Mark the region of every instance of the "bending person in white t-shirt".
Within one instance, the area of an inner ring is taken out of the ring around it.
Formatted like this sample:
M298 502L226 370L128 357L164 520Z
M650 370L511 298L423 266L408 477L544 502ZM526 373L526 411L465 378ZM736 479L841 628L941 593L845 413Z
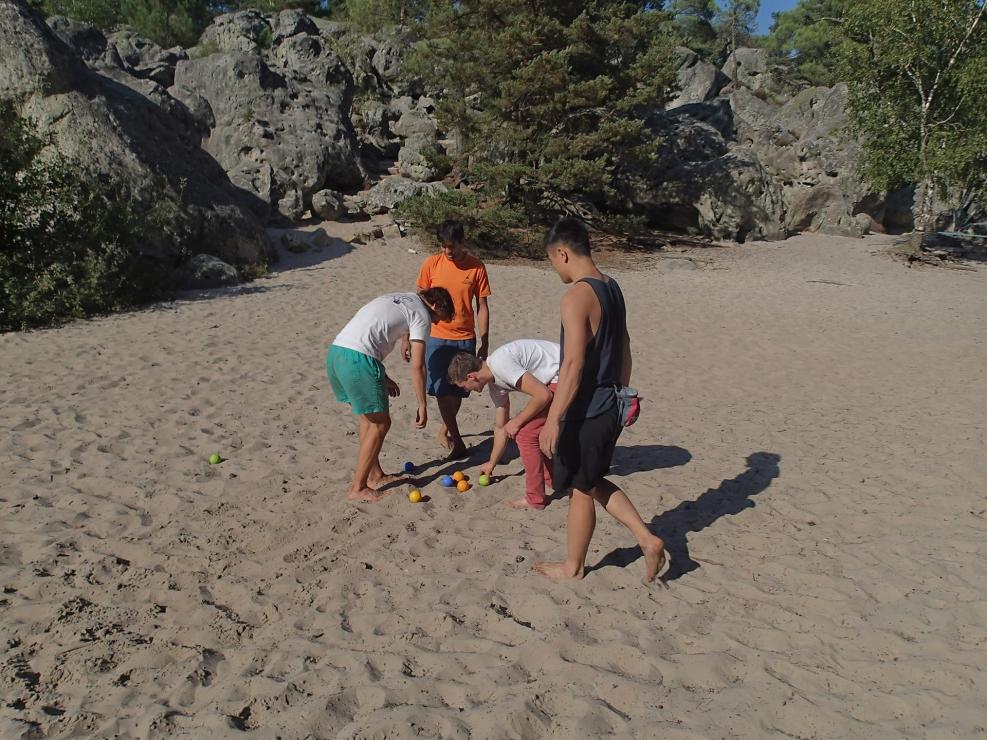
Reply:
M397 293L384 295L363 306L334 339L327 353L326 368L334 395L339 402L351 404L352 412L360 417L358 458L352 484L346 497L351 500L376 501L382 497L378 490L398 480L401 476L384 474L378 456L391 423L389 412L389 397L396 397L401 393L398 384L387 375L382 362L404 336L410 338L413 386L418 400L416 427L424 428L428 420L425 390L425 342L430 333L432 323L449 319L454 311L451 296L445 288L434 288L418 293Z
M523 339L505 344L489 355L485 362L468 353L459 353L451 361L448 372L450 381L469 391L479 392L487 386L495 408L494 441L489 461L481 467L481 472L490 477L500 461L509 437L516 441L525 469L525 498L505 502L513 508L545 509L547 501L544 488L553 486L551 462L539 449L538 437L552 401L560 363L560 345L550 341ZM531 397L523 409L511 419L510 392L519 391Z

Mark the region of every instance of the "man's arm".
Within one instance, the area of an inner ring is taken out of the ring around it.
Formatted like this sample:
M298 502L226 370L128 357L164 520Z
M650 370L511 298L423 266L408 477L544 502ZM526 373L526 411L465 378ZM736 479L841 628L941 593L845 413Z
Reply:
M477 356L484 361L487 358L489 345L489 309L487 297L477 297L477 317L478 339Z
M503 405L495 409L495 418L494 437L489 461L480 468L481 473L491 477L495 468L499 463L507 446L507 436L504 428L509 418L510 412L509 398Z
M536 416L547 406L552 402L553 395L551 390L532 375L526 372L517 383L518 389L531 397L526 405L504 428L510 438L515 437L520 428Z
M586 346L591 338L590 315L594 295L590 286L583 284L577 284L563 298L561 306L562 322L565 335L564 358L559 370L559 380L545 424L539 436L542 452L550 458L554 455L557 445L561 418L576 396L581 381L585 360Z
M621 377L621 384L624 386L629 386L632 369L632 359L629 332L625 329L623 344L623 355Z
M424 428L427 423L427 407L425 390L426 384L425 359L425 343L420 340L412 340L411 345L411 358L413 386L418 402L418 411L416 417L416 428Z

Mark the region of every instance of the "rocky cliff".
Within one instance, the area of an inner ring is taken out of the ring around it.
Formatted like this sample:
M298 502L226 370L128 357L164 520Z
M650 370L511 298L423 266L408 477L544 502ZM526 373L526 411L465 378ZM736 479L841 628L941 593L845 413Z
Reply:
M0 96L14 100L20 113L36 121L42 133L51 137L54 147L89 169L94 176L120 187L120 198L129 198L137 209L156 214L160 229L148 234L145 255L160 260L163 271L183 267L195 253L208 252L234 264L265 262L269 243L262 222L263 205L256 197L232 185L222 167L201 146L189 127L176 123L183 117L191 119L190 111L173 99L155 96L154 69L142 77L126 73L128 52L121 53L125 40L113 45L94 29L66 22L54 24L71 45L49 28L39 16L20 0L0 0ZM99 54L117 61L118 75L101 74L89 68L82 59ZM168 58L182 55L178 50L167 53L158 68L166 68ZM131 47L144 42L130 38Z
M411 40L400 34L370 37L293 9L270 15L248 10L217 17L193 49L162 49L126 30L108 34L66 19L49 18L50 31L18 1L0 0L5 8L0 34L5 43L0 63L0 94L21 97L23 110L56 133L59 146L93 164L96 171L125 171L150 197L159 192L183 204L185 230L174 237L198 240L223 259L245 261L263 253L257 220L296 220L309 213L326 218L385 212L410 195L444 189L441 155L455 152L455 139L442 130L432 113L440 91L402 74L402 55ZM764 50L743 49L720 70L682 48L678 96L649 115L648 123L661 149L649 173L626 177L627 198L655 225L723 239L780 238L805 230L851 235L910 226L907 195L874 193L855 175L856 146L842 135L847 92L844 86L788 91Z

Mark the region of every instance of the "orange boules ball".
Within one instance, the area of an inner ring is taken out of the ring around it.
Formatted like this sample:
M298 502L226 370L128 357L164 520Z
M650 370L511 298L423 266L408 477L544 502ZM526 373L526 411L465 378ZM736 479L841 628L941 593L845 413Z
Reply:
M466 477L462 471L457 471L453 473L452 478L457 482L465 480Z
M465 492L470 489L470 485L468 481L464 480L460 480L457 484L457 490L461 492Z

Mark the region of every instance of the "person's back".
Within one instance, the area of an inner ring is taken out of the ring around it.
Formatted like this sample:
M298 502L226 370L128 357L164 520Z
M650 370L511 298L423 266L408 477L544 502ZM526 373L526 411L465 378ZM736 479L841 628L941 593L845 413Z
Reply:
M378 297L362 307L337 335L332 344L359 352L382 361L403 337L410 334L413 340L424 341L431 326L428 312L418 295L411 293L393 293Z
M583 370L576 395L563 416L564 420L593 418L599 416L616 405L615 387L621 384L624 359L624 345L626 334L626 309L623 295L617 282L607 275L603 280L593 277L584 277L580 281L591 287L599 304L600 317L594 335L586 346ZM561 332L562 361L564 360L565 332L564 325Z
M546 340L520 339L505 344L490 354L486 362L494 376L494 381L489 387L489 392L495 403L502 394L518 390L518 380L527 372L547 387L557 380L561 354L560 344Z

